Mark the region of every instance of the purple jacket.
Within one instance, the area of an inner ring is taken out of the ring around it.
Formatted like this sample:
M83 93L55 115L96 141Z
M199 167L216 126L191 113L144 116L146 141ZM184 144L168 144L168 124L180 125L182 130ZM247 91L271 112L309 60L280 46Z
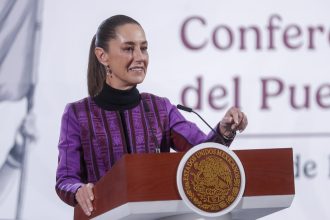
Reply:
M63 201L72 206L76 205L75 197L75 193L82 184L90 182L95 184L127 151L127 146L131 146L129 150L133 153L154 153L157 145L161 147L161 152L169 152L171 148L177 151L185 151L198 144L209 141L217 142L229 146L231 142L215 135L211 132L207 137L194 123L188 121L183 117L175 106L170 103L168 99L145 93L141 93L142 98L139 105L131 109L123 111L124 119L126 123L121 123L123 118L118 111L108 111L101 108L96 105L92 98L89 97L74 103L71 103L66 106L62 119L58 148L59 150L58 165L56 176L56 192ZM129 140L125 137L124 130L128 134Z

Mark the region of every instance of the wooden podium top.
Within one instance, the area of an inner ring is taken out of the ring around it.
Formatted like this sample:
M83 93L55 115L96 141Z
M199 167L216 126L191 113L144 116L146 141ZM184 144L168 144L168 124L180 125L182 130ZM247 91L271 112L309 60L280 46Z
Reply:
M87 217L78 205L75 209L74 219L89 219L101 214L114 208L129 202L148 201L181 200L180 196L177 189L176 180L177 167L184 153L163 153L159 154L145 154L125 155L121 160L117 161L113 168L95 185L94 189L95 199L93 203L94 210L91 216ZM246 184L243 196L286 195L291 195L295 194L294 185L293 162L293 153L291 148L283 148L279 149L233 150L241 161L244 167L246 178Z

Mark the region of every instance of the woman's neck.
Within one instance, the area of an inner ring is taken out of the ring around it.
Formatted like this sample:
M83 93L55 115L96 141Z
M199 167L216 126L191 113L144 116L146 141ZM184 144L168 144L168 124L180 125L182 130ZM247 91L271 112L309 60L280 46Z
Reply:
M111 111L121 110L125 110L133 108L139 104L141 99L140 94L136 87L137 86L128 87L128 89L120 89L114 88L107 83L104 83L103 88L99 94L93 98L93 99L98 106L103 109Z
M107 77L105 83L109 86L115 89L120 90L129 90L137 86L135 85L122 85L114 83Z

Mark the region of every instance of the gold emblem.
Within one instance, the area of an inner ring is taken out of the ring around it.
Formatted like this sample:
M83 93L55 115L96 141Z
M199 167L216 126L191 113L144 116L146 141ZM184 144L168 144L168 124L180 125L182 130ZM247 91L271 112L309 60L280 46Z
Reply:
M241 176L239 168L234 159L226 152L220 149L214 148L204 148L192 154L186 162L183 168L182 177L183 189L190 202L198 208L206 212L218 212L224 210L232 204L238 196L241 185Z

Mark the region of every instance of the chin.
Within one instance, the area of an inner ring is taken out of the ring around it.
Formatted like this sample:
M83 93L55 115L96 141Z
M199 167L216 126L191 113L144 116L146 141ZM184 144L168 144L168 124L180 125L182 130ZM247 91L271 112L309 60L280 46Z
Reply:
M138 80L134 83L136 84L140 84L144 81L144 77L143 79Z
M135 83L135 84L139 84L143 82L145 78L145 73L141 74L140 76L140 73L137 77L136 75L132 81L136 82Z

